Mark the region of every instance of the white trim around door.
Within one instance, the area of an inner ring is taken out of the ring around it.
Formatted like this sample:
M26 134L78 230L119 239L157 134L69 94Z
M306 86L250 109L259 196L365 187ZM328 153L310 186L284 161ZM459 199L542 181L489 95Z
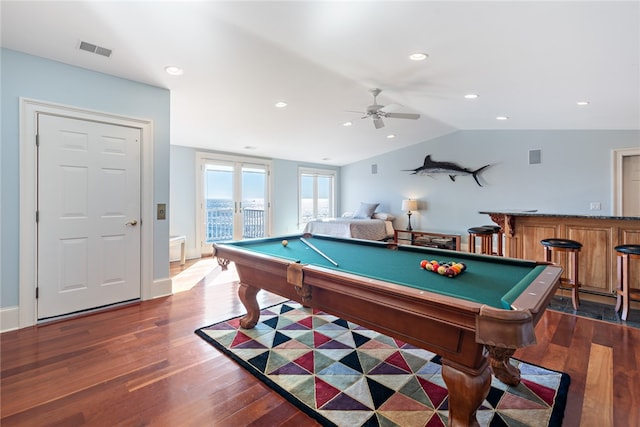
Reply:
M154 237L153 226L154 222L153 199L153 124L151 120L128 117L24 98L20 98L20 196L19 291L19 327L23 328L37 323L36 297L35 290L37 267L37 236L36 223L37 181L36 176L37 170L36 137L38 113L43 113L137 128L141 130L142 141L141 150L141 213L142 224L141 231L141 296L143 300L160 296L153 280L153 245Z
M613 189L612 193L613 199L612 203L614 216L623 216L623 158L629 156L636 156L640 155L640 147L630 147L628 148L614 149L612 153L613 155Z

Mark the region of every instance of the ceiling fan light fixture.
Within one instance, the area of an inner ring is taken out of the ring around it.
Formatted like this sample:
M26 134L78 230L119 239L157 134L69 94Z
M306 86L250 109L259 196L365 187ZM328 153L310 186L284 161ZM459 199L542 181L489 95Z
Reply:
M425 60L428 56L427 54L419 52L418 52L411 54L409 57L410 60L415 61L421 61Z
M348 122L345 122L342 124L344 127L348 127L353 125L354 124L350 121L346 121Z

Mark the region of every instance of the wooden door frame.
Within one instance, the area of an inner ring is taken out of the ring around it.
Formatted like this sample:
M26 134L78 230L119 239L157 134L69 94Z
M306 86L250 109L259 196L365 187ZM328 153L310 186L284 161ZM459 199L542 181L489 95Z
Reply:
M628 148L614 149L613 152L613 192L612 190L613 199L612 203L614 216L622 216L623 206L623 187L622 183L623 175L623 161L624 157L640 155L640 147L630 147Z
M153 298L153 220L153 121L146 119L141 119L25 98L20 98L20 184L20 215L19 270L19 328L30 326L37 324L37 311L35 290L37 282L37 233L36 220L37 194L37 152L36 148L37 114L42 113L110 124L133 127L141 130L141 196L141 221L146 226L141 227L141 296L143 300Z

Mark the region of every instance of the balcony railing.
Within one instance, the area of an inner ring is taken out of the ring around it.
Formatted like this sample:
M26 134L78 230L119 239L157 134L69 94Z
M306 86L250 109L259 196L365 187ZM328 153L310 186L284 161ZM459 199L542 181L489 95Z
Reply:
M209 208L206 213L207 217L206 224L206 239L207 243L233 240L233 208L221 207L223 208ZM256 238L265 237L265 216L264 209L243 209L242 238Z
M243 238L260 238L265 237L265 220L264 209L243 209Z

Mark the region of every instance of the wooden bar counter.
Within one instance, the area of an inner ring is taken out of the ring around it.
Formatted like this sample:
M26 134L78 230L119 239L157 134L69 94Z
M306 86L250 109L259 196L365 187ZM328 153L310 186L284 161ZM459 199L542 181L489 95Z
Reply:
M582 243L583 247L580 253L579 272L582 291L611 296L616 293L617 283L616 257L615 246L625 244L640 244L640 217L589 216L585 215L551 214L532 212L502 211L483 211L479 213L489 215L494 222L503 228L505 238L504 255L508 257L532 260L544 260L544 253L540 240L547 238L561 238L574 240ZM567 254L554 252L552 261L565 266L564 278L569 267ZM631 278L635 281L640 279L640 262L632 265Z

